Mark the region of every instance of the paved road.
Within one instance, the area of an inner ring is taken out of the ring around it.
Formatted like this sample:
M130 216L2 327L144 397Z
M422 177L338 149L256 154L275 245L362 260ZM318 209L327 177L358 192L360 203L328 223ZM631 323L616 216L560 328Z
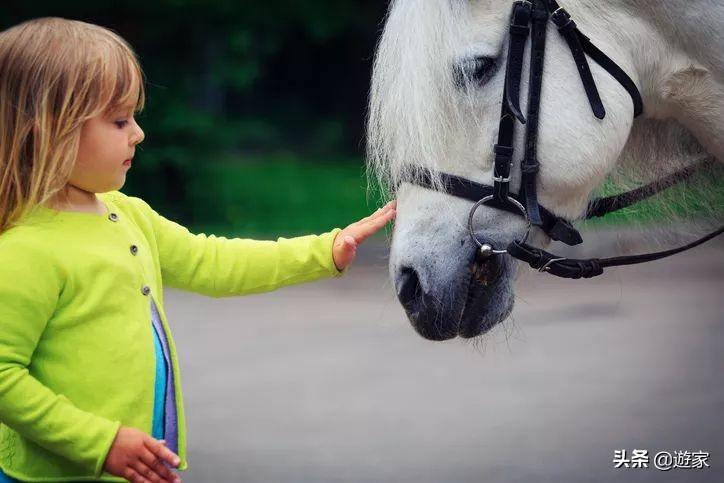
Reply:
M384 245L363 245L360 261L345 278L286 288L274 293L218 300L169 290L166 308L179 346L188 415L190 471L184 474L186 482L610 482L724 482L724 244L718 243L647 266L616 269L600 279L575 283L527 272L521 277L514 316L476 345L459 340L442 343L426 342L413 332L395 298L387 277ZM700 470L613 469L614 449L648 449L650 456L661 450L709 451L711 468Z

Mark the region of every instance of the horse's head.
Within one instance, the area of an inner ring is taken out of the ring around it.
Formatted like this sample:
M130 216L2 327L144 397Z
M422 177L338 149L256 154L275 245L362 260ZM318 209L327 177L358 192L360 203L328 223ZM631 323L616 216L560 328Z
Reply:
M503 93L512 2L508 0L433 1L423 0L397 0L392 3L377 52L372 85L368 131L368 160L371 170L392 187L399 202L390 258L390 272L399 298L417 332L428 339L441 340L457 336L472 337L487 331L510 315L514 302L513 283L517 265L511 258L500 256L476 263L477 246L468 232L468 216L472 202L410 183L422 166L433 172L445 172L489 185L493 184L493 146L497 139ZM563 218L576 218L584 212L591 192L614 166L628 138L633 121L631 97L621 85L596 64L589 62L607 113L602 121L593 116L570 50L553 25L548 25L537 149L540 168L537 177L539 203ZM629 74L634 72L624 41L609 29L615 24L623 30L627 17L591 2L567 2L578 25ZM527 225L522 217L483 204L474 214L473 225L477 239L499 249L523 235ZM519 163L524 151L525 125L516 124L511 190L517 192L520 181ZM528 86L529 58L526 50L520 97L521 111L526 112ZM530 238L541 245L548 241L546 235L535 229Z

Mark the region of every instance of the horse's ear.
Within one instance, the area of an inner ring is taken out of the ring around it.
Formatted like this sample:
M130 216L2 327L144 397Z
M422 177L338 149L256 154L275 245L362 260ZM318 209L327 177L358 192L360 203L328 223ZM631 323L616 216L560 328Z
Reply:
M665 104L671 109L671 115L691 132L702 146L719 161L724 163L724 107L724 84L712 76L709 70L699 65L693 65L670 74L663 84L663 96Z

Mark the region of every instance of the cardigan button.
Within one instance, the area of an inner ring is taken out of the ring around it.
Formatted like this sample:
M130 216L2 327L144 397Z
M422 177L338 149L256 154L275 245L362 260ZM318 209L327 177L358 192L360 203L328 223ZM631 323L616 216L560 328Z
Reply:
M152 289L148 286L143 286L141 290L141 292L144 296L148 296L150 294L151 290Z
M114 222L118 221L119 218L117 214L115 213L110 213L108 216L108 218L109 220Z
M137 255L138 251L138 247L135 245L131 245L130 247L130 251L133 256Z

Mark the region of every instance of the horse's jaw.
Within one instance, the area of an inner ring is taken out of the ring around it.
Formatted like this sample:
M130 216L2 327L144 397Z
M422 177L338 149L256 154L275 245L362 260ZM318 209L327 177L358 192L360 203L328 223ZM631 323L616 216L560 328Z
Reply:
M486 333L509 316L514 304L514 281L518 265L512 258L504 255L496 255L484 262L477 259L478 246L471 238L465 222L471 203L411 186L398 200L398 218L395 225L390 255L390 276L398 297L412 326L422 337L432 340L446 340L456 337L471 338ZM478 238L498 248L505 248L510 241L521 236L525 231L525 223L516 216L493 209L479 210L488 221L474 225L495 227L495 230L476 231Z
M461 268L458 273L452 274L453 280L445 281L438 277L432 278L423 286L420 281L421 276L426 278L426 272L429 268L423 265L414 268L408 267L402 272L392 269L395 274L394 281L398 297L412 326L418 334L427 339L437 341L447 340L455 337L472 338L484 334L506 319L512 311L514 300L512 281L513 277L509 268L503 268L504 272L488 279L481 279L478 273L473 260L469 266Z

